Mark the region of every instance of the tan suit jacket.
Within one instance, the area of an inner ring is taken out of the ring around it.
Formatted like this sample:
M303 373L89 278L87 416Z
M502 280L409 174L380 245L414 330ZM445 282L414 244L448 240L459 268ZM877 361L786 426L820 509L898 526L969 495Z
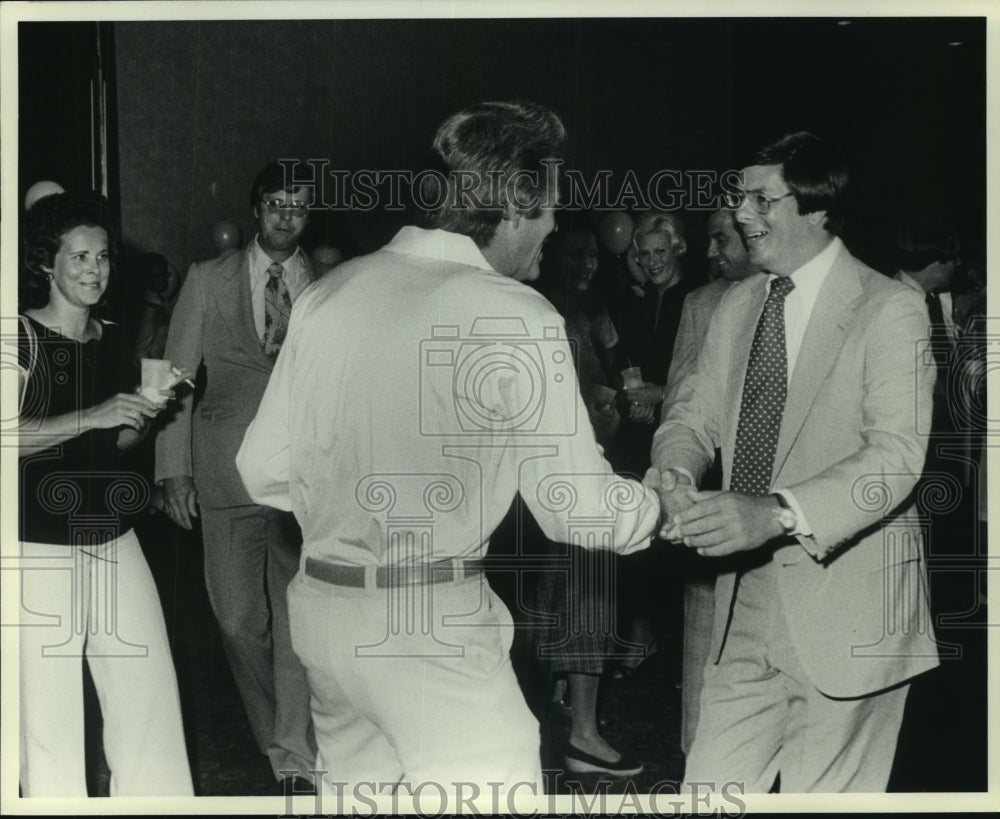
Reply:
M667 383L668 392L662 411L666 413L670 401L669 394L673 386L685 377L696 365L699 352L707 335L710 322L722 298L733 284L724 278L719 278L690 292L685 298L674 346Z
M158 435L156 442L156 481L178 476L193 476L200 504L214 509L254 504L245 491L234 462L245 432L257 410L274 363L263 353L254 323L250 287L248 247L227 256L193 264L182 287L172 316L164 357L177 366L189 368L194 373L203 361L207 371L207 386L197 409L192 411L193 397L190 393L183 398L178 409Z
M791 379L778 442L772 487L794 491L814 536L773 542L781 600L797 652L814 685L829 696L848 697L879 691L938 664L929 618L920 526L910 496L923 467L927 441L916 430L916 416L930 412L932 379L924 376L928 364L918 353L919 341L926 336L926 308L914 292L867 267L842 249L818 294ZM721 446L724 487L729 485L742 389L754 330L766 296L766 276L760 273L728 290L713 318L695 369L676 387L674 399L653 441L653 462L658 468L684 467L699 479ZM717 663L725 642L737 573L719 574L712 655Z

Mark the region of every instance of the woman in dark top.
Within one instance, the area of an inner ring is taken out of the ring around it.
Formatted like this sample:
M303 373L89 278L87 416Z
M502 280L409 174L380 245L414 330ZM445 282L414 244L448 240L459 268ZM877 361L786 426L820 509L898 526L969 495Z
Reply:
M623 390L625 407L617 441L618 471L642 476L649 467L652 439L658 424L676 336L686 295L701 283L685 273L681 261L687 249L682 220L674 213L647 212L637 218L630 254L646 278L641 295L626 297L618 324L620 336L618 367L641 367L642 386ZM677 569L671 562L672 549L658 548L620 559L619 565L620 619L630 642L646 647L647 657L666 644L673 645L672 631L682 619L674 601L680 600L680 588L675 589L668 583L676 583ZM626 676L637 667L640 658L632 654L614 674Z
M617 324L621 339L618 358L620 367L640 367L644 384L625 391L629 413L623 421L620 438L623 455L622 469L642 476L650 464L650 449L653 433L659 420L659 414L684 300L687 294L698 283L684 275L681 260L687 249L682 224L677 214L650 212L638 218L630 252L647 278L641 295L629 299Z
M557 558L568 556L574 569L538 572L533 609L559 615L553 627L536 632L535 656L547 662L547 670L556 681L553 707L571 720L570 734L564 752L566 769L574 773L608 773L633 776L644 770L641 762L619 752L601 735L598 714L598 689L608 655L613 652L613 565L617 557L606 551L584 549L578 546L552 543L530 522L525 529L536 548ZM590 285L598 265L598 241L589 222L565 216L546 244L539 288L563 317L579 375L579 387L598 441L605 445L613 438L619 422L608 370L618 338L601 296ZM568 692L566 705L561 701Z
M86 796L82 659L85 655L102 707L104 752L111 771L110 795L194 795L182 729L177 686L158 594L130 521L148 499L149 489L142 477L123 469L118 455L137 443L162 406L122 389L127 366L119 327L90 315L105 293L113 269L107 224L107 201L59 194L40 199L25 216L22 298L24 306L18 342L19 384L19 536L21 543L20 715L21 721L20 785L23 796Z

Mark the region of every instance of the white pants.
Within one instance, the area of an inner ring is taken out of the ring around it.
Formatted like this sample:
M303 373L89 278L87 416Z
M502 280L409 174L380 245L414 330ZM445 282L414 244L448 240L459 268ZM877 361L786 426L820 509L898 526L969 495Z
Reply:
M508 610L481 576L460 582L386 589L356 589L329 585L299 573L288 588L292 644L307 670L319 754L318 769L328 771L325 780L355 783L365 780L388 784L434 782L452 793L456 783L471 783L486 793L491 782L526 793L542 794L538 723L526 705L508 656L514 629Z
M811 683L793 646L777 583L775 564L770 562L742 574L727 639L720 662L706 666L697 731L688 757L684 780L693 789L695 781L717 792L728 783L741 783L746 793L768 793L780 772L781 793L828 792L884 792L890 775L909 684L855 698L839 699L826 696Z
M74 546L21 542L20 681L21 750L20 782L23 797L86 796L82 660L85 655L97 690L103 718L103 747L111 773L110 796L153 796L194 795L184 740L177 685L158 593L135 534L131 532L99 546Z

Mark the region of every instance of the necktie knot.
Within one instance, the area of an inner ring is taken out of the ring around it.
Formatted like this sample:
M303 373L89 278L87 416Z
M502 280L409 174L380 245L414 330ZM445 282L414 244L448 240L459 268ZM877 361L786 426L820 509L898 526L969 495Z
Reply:
M777 276L771 283L768 300L783 299L793 290L795 286L789 276Z
M274 261L267 270L267 273L271 280L283 278L284 270L283 265Z

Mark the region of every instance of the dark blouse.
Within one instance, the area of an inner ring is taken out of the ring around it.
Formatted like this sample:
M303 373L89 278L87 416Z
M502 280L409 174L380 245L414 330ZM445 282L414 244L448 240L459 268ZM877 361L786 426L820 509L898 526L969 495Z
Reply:
M62 443L19 458L19 538L24 541L60 544L103 543L130 530L133 515L144 506L149 494L148 484L138 474L122 470L117 440L121 428L90 430ZM21 414L22 422L21 436L31 437L32 421L80 411L96 405L124 390L128 375L122 357L122 334L117 324L103 323L102 337L83 343L66 337L29 318L37 338L37 358L28 378ZM24 328L19 326L18 359L23 369L29 369L30 349Z
M642 298L630 292L619 306L620 314L615 323L622 338L619 347L620 367L637 366L641 367L644 380L663 386L666 382L685 296L700 284L695 277L685 275L679 282L660 294L654 286L646 284Z

